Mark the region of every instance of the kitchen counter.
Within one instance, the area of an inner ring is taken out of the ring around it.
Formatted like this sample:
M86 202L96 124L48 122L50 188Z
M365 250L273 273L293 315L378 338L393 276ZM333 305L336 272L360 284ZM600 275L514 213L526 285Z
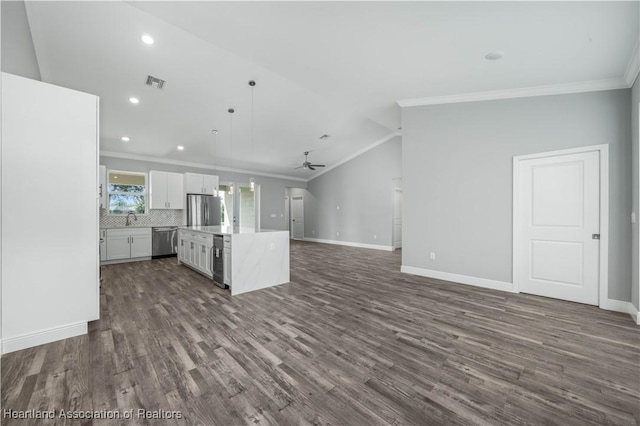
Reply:
M289 237L289 231L265 230L257 231L253 229L216 226L188 226L179 228L178 237L178 261L188 266L209 278L213 278L215 250L213 246L214 235L224 235L224 284L228 285L232 295L236 295L289 282L290 278Z
M263 233L269 233L286 232L288 231L268 230L256 230L252 228L236 228L225 226L182 226L178 228L181 229L211 234L222 235L252 234Z

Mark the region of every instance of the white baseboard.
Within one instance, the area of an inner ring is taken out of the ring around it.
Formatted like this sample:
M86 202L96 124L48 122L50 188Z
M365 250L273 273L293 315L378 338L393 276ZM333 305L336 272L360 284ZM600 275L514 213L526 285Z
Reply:
M509 282L505 282L475 277L444 272L402 265L401 268L401 272L425 277L438 279L485 288L509 292L513 292L513 284Z
M612 299L608 299L598 306L602 309L618 312L629 314L633 319L636 324L640 325L640 316L638 311L632 302L622 301Z
M376 245L360 243L344 241L332 240L321 239L311 238L304 238L303 241L306 241L319 243L332 244L346 246L362 248L379 250L388 251L392 251L394 250L393 246Z
M634 303L628 302L629 304L629 313L632 317L637 325L640 325L640 313L633 304Z
M81 322L48 329L11 338L4 338L1 344L2 354L5 354L64 339L81 335L88 333L88 322Z

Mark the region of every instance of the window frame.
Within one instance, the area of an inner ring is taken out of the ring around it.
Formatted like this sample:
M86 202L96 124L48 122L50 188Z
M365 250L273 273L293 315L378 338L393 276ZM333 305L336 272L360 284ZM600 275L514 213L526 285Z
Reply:
M122 170L108 169L106 173L106 207L107 215L112 216L125 216L129 214L129 212L121 213L112 213L110 209L110 195L132 195L132 193L117 191L110 191L110 179L109 181L110 174L114 173L130 175L143 176L144 178L144 193L137 193L134 195L140 195L144 197L144 213L134 213L140 216L145 216L149 214L149 182L148 173Z

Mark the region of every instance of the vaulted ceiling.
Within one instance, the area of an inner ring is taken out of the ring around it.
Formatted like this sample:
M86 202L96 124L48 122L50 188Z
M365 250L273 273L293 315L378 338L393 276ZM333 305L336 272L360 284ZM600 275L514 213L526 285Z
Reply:
M310 161L332 165L397 132L401 124L397 100L436 97L528 87L596 82L603 87L622 87L632 54L638 47L638 2L163 2L26 2L27 14L42 80L101 96L101 150L129 155L154 157L230 167L306 179L315 172L292 169L303 161L303 151L311 150ZM144 85L148 74L167 81L162 91ZM497 61L485 60L486 53L503 50L504 57ZM145 45L140 38L144 33L154 37L154 45ZM140 98L137 105L129 103L129 97ZM121 141L122 135L131 138L127 144ZM326 140L318 139L324 134L332 135ZM258 82L252 90L249 79ZM234 108L233 118L226 110Z

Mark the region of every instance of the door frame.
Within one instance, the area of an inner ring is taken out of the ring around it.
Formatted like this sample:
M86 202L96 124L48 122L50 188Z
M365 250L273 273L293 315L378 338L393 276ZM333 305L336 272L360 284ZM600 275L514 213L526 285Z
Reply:
M513 286L513 292L519 293L519 268L518 261L520 253L519 249L521 241L521 237L518 232L520 228L519 194L519 185L520 163L527 160L573 154L585 153L594 151L599 153L600 189L600 224L599 277L599 297L598 304L600 308L606 309L608 297L608 257L609 235L609 144L604 144L596 145L537 153L517 156L513 156L513 227L512 232L513 240L512 244Z
M399 248L396 245L395 221L396 217L395 210L396 197L395 199L397 193L401 193L403 196L403 189L397 187L392 189L392 230L392 239L391 243L393 251L402 248L402 242ZM400 218L402 221L402 214ZM401 236L402 238L402 233Z

